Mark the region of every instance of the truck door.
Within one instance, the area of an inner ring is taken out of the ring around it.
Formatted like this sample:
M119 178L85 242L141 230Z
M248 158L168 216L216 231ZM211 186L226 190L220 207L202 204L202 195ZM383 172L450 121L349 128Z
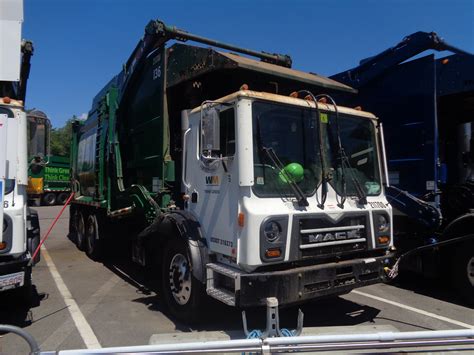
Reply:
M183 170L183 182L186 193L190 198L187 203L186 209L193 213L199 221L205 237L211 250L226 255L235 256L236 250L236 237L238 206L238 179L237 164L234 160L236 143L235 136L235 108L222 106L217 109L218 122L212 122L213 129L205 128L201 121L201 116L199 112L191 116L189 130L184 136L185 146L185 166ZM214 142L212 148L208 143L205 135L215 130Z

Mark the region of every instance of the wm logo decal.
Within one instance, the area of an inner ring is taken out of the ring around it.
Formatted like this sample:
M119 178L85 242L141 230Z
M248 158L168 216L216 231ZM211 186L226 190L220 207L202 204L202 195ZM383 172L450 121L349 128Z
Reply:
M211 185L215 186L219 185L219 176L205 176L205 179L206 185Z

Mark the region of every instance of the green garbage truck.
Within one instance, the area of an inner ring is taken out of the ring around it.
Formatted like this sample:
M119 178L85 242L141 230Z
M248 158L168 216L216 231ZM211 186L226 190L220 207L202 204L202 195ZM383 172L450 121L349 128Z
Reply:
M280 305L300 303L322 297L347 293L355 288L385 281L385 270L392 264L392 209L385 196L384 185L387 180L382 131L378 119L370 113L337 105L330 96L338 92L355 92L352 88L321 76L292 69L290 56L249 50L188 33L157 20L149 23L142 38L121 71L95 97L87 120L74 122L71 153L71 186L75 194L70 209L70 233L77 246L94 259L112 245L129 246L132 259L150 270L161 286L160 299L176 318L189 321L198 316L203 296L210 296L230 306L245 307L264 305L267 297L277 297ZM191 40L214 47L210 48L178 43Z
M44 146L44 141L50 141L51 127L50 121L44 112L37 110L32 110L27 113L29 141L28 142L28 157L29 161L28 176L28 183L27 192L30 203L37 205L43 205L52 206L57 204L62 205L65 203L70 193L70 158L61 156L53 155L48 151L49 145Z

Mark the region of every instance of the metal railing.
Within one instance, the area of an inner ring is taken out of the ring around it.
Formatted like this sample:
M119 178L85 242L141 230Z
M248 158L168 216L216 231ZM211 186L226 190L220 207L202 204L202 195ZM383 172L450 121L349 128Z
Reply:
M41 351L37 343L29 333L18 327L7 325L0 325L0 331L16 333L27 341L31 350L31 354L60 355L136 353L161 354L185 353L189 354L204 353L235 353L250 352L263 354L289 352L300 352L364 350L433 347L452 350L474 350L474 329L403 332L388 332L326 335L302 336L246 339L238 340L211 341L137 346L123 347L114 347L98 349L85 349L54 351ZM459 348L459 346L471 346L471 348Z

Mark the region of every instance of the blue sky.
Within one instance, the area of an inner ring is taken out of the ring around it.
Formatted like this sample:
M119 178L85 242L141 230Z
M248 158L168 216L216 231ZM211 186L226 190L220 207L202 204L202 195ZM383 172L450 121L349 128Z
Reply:
M23 27L23 38L34 40L35 48L27 96L27 106L43 110L49 115L55 127L62 126L66 120L75 114L79 116L89 111L92 98L109 79L119 71L143 33L144 27L150 19L159 18L166 23L197 34L248 48L292 55L294 68L326 75L330 75L355 66L360 59L373 55L397 43L405 36L417 31L435 31L451 44L474 53L474 0L468 0L306 0L267 1L247 0L234 1L126 0L24 0L25 20Z

